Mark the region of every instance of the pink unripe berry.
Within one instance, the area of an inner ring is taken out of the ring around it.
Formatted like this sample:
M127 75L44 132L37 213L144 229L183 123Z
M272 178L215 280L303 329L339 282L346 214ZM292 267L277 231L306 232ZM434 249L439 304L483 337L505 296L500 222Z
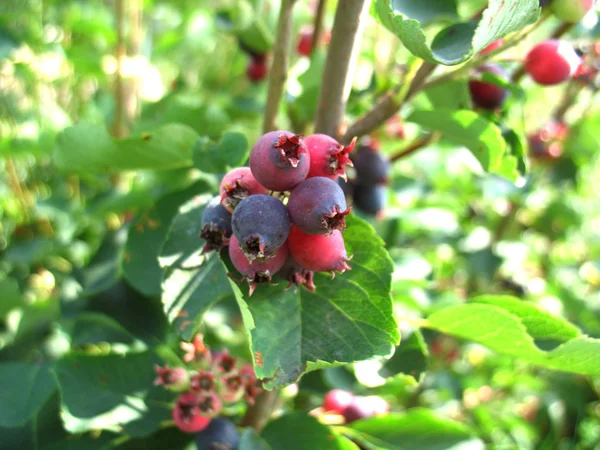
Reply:
M260 194L268 194L269 190L259 184L254 177L249 167L240 167L232 170L225 175L222 180L220 186L220 190L221 204L231 213L239 203L245 198L251 195Z
M304 141L310 153L310 169L306 178L319 177L326 177L334 180L340 177L346 177L345 168L353 165L348 155L354 148L356 141L356 137L346 148L331 137L324 134L314 134L306 137Z
M210 424L211 419L205 415L201 414L197 395L192 393L188 393L180 396L177 401L172 411L172 417L177 427L183 431L189 433L196 433L206 428Z
M215 391L215 384L214 375L210 372L201 370L192 376L190 380L190 386L193 391L198 392L206 392L206 393Z
M190 378L186 369L181 367L171 368L167 366L161 367L156 364L155 370L158 375L154 382L154 385L161 385L170 390L177 392L186 390L190 382Z
M221 378L221 396L224 402L228 402L230 403L239 401L243 396L245 392L245 387L244 380L241 375L237 374L229 374Z
M201 393L197 395L198 408L201 414L211 418L218 416L222 408L222 403L219 397L214 393Z
M343 415L347 423L366 418L379 414L383 414L389 411L389 405L382 398L375 396L366 397L358 396L353 398L352 402L343 410Z
M525 61L525 68L528 74L540 85L552 85L559 84L567 80L575 74L581 62L580 58L570 44L564 41L556 40L547 40L535 46L528 54Z
M334 230L330 235L312 235L305 233L294 225L292 225L288 241L291 254L298 263L307 270L318 272L329 272L333 275L334 271L342 273L346 270L350 270L350 266L347 264L349 260L344 244L343 236L339 230Z
M335 389L328 392L324 397L323 403L323 407L325 411L331 411L336 413L341 414L344 410L352 401L353 397L354 397L352 393L339 389Z

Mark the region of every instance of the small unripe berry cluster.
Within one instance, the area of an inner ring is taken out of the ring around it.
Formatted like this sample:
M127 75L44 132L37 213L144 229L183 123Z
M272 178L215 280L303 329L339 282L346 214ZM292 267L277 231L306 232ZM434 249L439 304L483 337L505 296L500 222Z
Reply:
M376 141L373 141L359 146L353 155L352 159L355 171L355 177L349 181L340 180L339 182L346 195L352 198L353 205L363 212L381 218L385 207L387 195L387 187L390 169L390 162L388 158L379 151Z
M376 415L385 414L390 411L390 406L385 400L378 396L356 396L349 392L343 390L335 389L325 394L323 402L323 411L338 414L344 417L345 422L349 423Z
M219 197L210 202L203 215L201 237L206 240L205 250L220 250L229 245L229 256L234 267L250 284L251 295L257 283L269 282L278 271L291 283L304 285L313 291L313 272L343 272L350 268L342 234L346 226L345 218L350 212L342 190L335 180L345 176L345 167L353 164L348 156L354 147L354 141L346 147L327 135L315 134L304 138L287 131L275 131L264 134L254 145L250 157L250 166L233 169L222 178Z
M172 410L172 417L177 427L188 433L197 433L209 427L211 423L220 413L224 403L235 403L243 400L250 404L254 403L254 399L261 391L253 367L249 365L238 366L236 358L232 357L227 350L213 354L205 345L201 335L196 335L191 343L182 343L181 347L185 352L183 359L189 366L176 368L155 366L157 377L154 383L175 392L181 392Z
M563 152L563 146L569 132L567 125L564 123L551 120L544 127L528 136L530 151L530 156L534 159L540 161L551 161L560 158Z

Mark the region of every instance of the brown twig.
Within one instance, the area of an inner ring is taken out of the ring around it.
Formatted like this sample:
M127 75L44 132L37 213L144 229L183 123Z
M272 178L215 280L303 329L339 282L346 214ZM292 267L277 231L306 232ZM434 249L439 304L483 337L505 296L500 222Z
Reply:
M433 134L429 134L418 139L413 142L407 146L401 149L392 155L390 157L390 161L393 162L404 158L427 146L433 140L434 136Z
M331 39L325 64L315 123L315 132L329 135L335 138L339 137L339 130L342 123L349 94L364 25L364 16L368 11L370 0L345 0L338 3L335 16Z
M556 107L553 112L552 117L555 121L559 122L563 122L566 114L571 107L575 104L579 94L586 86L577 80L571 80L567 85L562 97L561 101Z
M115 17L117 37L116 52L116 59L117 64L115 78L115 104L113 130L113 136L117 138L125 137L127 133L127 128L125 124L125 99L126 95L123 77L123 64L126 54L126 50L124 24L124 8L125 0L116 0L115 5Z
M248 426L253 428L259 432L266 424L273 410L279 395L278 391L275 389L271 391L264 391L256 397L254 404L248 407L245 414L240 423L240 426L244 427Z
M316 51L320 43L323 30L323 21L325 13L326 6L327 0L319 0L316 11L314 21L313 33L311 45L311 51L314 52Z
M269 79L267 99L264 116L263 129L264 133L277 129L277 115L279 110L279 106L284 93L289 61L289 57L291 41L292 19L292 11L296 0L282 0L277 27L275 46L273 50L273 57L269 75Z

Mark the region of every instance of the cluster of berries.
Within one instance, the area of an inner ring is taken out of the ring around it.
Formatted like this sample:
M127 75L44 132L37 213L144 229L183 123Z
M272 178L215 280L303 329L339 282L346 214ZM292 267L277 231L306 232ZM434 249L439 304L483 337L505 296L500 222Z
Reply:
M225 418L218 418L224 403L234 403L244 400L251 405L255 398L262 390L251 365L245 365L238 367L236 359L226 350L214 353L203 343L202 335L196 335L192 342L180 344L185 353L183 360L190 365L186 367L154 367L157 374L155 384L175 392L181 392L172 410L172 417L177 427L186 433L197 433L198 449L215 448L207 445L201 446L200 442L213 442L216 438L214 434L229 436L229 447L221 447L232 450L237 448L237 443L233 447L231 438L238 435L235 426Z
M385 207L387 195L387 187L391 165L389 159L379 151L377 140L371 139L356 149L352 156L355 176L351 179L347 181L341 179L339 182L346 195L352 199L352 205L367 214L375 215L376 217L381 218Z
M349 423L374 416L388 413L390 410L390 406L385 400L378 396L356 396L349 392L343 390L335 389L330 391L324 396L322 409L326 413L331 413L341 415L344 419L345 423Z
M352 164L348 154L354 149L354 141L346 147L327 135L315 134L304 138L287 131L274 131L265 134L254 144L250 157L250 166L233 169L223 177L220 187L220 195L207 206L202 217L201 237L206 241L205 250L221 250L228 245L231 262L236 269L250 284L250 295L258 283L269 282L276 273L295 284L302 284L314 291L313 272L343 272L350 269L342 233L346 226L345 218L350 212L342 189L335 180L339 177L345 178L345 167Z
M569 130L566 124L562 122L558 122L554 120L550 120L544 127L529 135L528 138L532 158L543 161L549 161L557 159L562 155L564 143L568 135Z

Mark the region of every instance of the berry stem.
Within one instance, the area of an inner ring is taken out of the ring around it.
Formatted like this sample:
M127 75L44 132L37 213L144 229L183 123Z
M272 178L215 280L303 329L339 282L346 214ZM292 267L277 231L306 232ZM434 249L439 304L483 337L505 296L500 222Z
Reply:
M339 137L339 129L342 123L347 102L350 92L353 75L365 21L371 1L365 0L346 0L337 4L331 40L325 64L315 123L315 132L326 134L335 138Z
M319 0L316 11L315 16L314 23L312 40L311 45L311 51L314 53L319 45L323 29L323 20L326 7L327 0Z
M279 393L276 389L269 391L264 391L256 397L253 405L248 406L245 414L240 423L241 427L249 426L259 431L265 426L278 401Z
M291 43L292 19L292 11L296 0L282 0L278 22L272 62L269 75L267 100L265 108L263 127L263 132L266 133L277 129L277 116L280 102L283 97L287 75Z

